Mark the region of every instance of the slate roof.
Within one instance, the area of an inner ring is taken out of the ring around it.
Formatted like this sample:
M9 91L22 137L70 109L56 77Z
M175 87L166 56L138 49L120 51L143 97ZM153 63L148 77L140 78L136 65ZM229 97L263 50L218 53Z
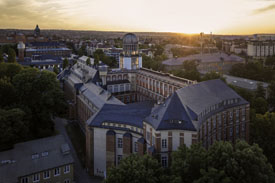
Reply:
M99 111L87 121L88 125L90 126L101 127L102 122L112 122L131 125L141 128L142 128L143 119L150 114L151 110L153 106L153 102L145 102L133 103L131 104L123 105L105 104L100 111Z
M211 106L221 103L225 100L238 99L239 102L228 105L223 105L216 109L208 113L208 116L216 112L221 111L227 108L242 105L249 103L240 96L232 89L226 85L223 81L217 79L203 82L185 87L178 90L167 99L164 104L159 105L153 109L151 114L144 120L153 126L157 130L179 129L184 130L188 130L195 131L198 124L196 124L198 120L198 115ZM204 116L207 117L207 115Z
M124 105L122 102L113 96L112 96L110 92L107 91L93 83L89 82L89 83L84 84L80 89L83 95L90 101L99 109L101 109L104 105L105 104L109 104Z
M220 62L225 62L230 61L238 63L240 63L244 62L244 60L243 58L236 55L230 54L232 55L228 55L224 53L208 53L201 55L202 54L197 54L191 55L184 57L177 58L173 58L163 61L162 63L166 65L172 65L170 66L177 65L182 65L182 63L188 60L197 60L203 63Z
M196 131L195 125L193 123L190 115L188 111L181 101L177 93L175 91L165 102L165 103L159 105L154 108L149 116L145 118L145 121L152 125L154 129L159 130L176 129L187 130ZM179 124L178 121L182 121Z
M265 89L266 88L267 88L269 84L264 82L253 80L248 79L244 78L238 77L227 75L223 75L223 76L226 80L227 83L232 85L235 86L249 90L255 91L256 89L257 91L258 83L261 83Z
M70 153L65 155L61 151L62 145L67 144L64 137L61 135L54 136L35 140L34 140L17 144L14 147L14 149L6 151L0 152L0 163L4 160L14 160L14 163L0 164L0 183L14 183L18 182L18 177L27 175L32 174L36 172L40 172L44 170L50 169L68 164L74 163L73 157ZM32 155L37 153L40 156L36 159L32 159ZM47 152L49 154L43 157L42 154L43 152Z
M208 107L219 103L225 100L237 98L241 100L235 105L247 104L249 103L240 96L232 89L219 79L215 79L215 80L204 81L194 85L190 85L176 91L180 97L181 102L185 105L197 115L199 114Z

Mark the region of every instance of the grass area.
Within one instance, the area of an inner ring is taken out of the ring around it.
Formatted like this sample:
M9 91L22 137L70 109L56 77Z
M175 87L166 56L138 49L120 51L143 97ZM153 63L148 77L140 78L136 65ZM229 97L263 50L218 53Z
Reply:
M82 132L78 124L72 123L68 123L70 124L66 125L66 130L70 138L75 150L80 161L83 167L85 167L85 151L86 153L85 146L85 136Z

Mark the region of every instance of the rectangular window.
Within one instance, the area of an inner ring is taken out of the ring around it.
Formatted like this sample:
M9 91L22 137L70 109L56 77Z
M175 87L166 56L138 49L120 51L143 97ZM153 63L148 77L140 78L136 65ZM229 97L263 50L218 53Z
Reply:
M43 176L44 174L44 179L46 179L50 178L50 171L48 170L46 171L44 171Z
M118 148L122 148L123 146L122 138L118 138Z
M167 167L168 163L167 162L167 158L168 160L167 156L163 156L162 155L161 160L162 167Z
M33 182L38 182L40 179L40 174L38 173L39 174L34 174L33 177Z
M29 181L28 177L25 177L21 179L21 183L29 183Z
M122 155L118 155L117 160L118 160L118 164L119 166L121 159L122 161Z
M162 139L162 148L167 148L167 139Z
M70 165L66 165L64 168L64 174L71 172L70 171Z
M135 152L138 152L138 143L136 141L135 144L134 148Z
M66 183L70 183L70 181L71 180L67 179L63 182Z
M54 176L59 176L60 174L60 168L55 168L54 171Z
M146 136L148 138L146 138L149 142L150 138L150 132L148 130Z

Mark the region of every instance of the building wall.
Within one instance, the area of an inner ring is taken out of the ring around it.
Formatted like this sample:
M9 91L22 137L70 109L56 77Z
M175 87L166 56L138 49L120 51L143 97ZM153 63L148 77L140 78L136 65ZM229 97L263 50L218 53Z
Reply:
M245 106L244 104L243 106L241 106L230 108L214 114L209 117L205 120L204 120L199 128L199 139L203 144L205 147L209 147L211 145L216 141L222 140L226 141L230 141L234 143L235 143L237 139L241 139L245 140L249 143L249 105Z
M18 179L20 183L22 182L22 179L28 178L28 182L34 182L33 179L34 175L37 174L39 175L39 181L35 181L35 183L55 182L59 182L61 183L65 181L66 180L68 180L72 183L74 179L74 165L72 164L68 164L69 168L70 166L70 170L68 173L64 173L65 165L58 167L49 167L49 169L47 169L41 172L34 172L33 174L20 177ZM60 175L54 175L55 168L59 168L60 170ZM49 173L50 177L45 179L44 177L44 173L45 171L49 171Z
M97 176L104 176L104 171L106 174L106 135L107 129L99 128L94 128L94 175Z
M136 80L137 94L137 101L152 100L152 99L156 101L162 101L169 96L178 89L193 84L197 82L189 80L181 78L180 78L167 74L154 71L147 69L142 68L142 69L137 72Z

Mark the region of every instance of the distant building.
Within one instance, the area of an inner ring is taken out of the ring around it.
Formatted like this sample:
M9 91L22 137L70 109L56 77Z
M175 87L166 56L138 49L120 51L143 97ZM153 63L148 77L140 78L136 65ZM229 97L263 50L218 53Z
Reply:
M54 136L30 141L17 144L15 144L14 148L11 150L0 152L0 183L26 183L35 182L39 183L52 182L73 183L74 179L74 161L70 151L70 147L69 146L62 135L57 135L59 136Z
M162 62L167 70L179 69L185 61L194 61L198 64L197 68L200 73L204 74L208 72L228 73L233 65L236 64L241 63L245 63L245 60L241 57L232 54L230 55L223 53L213 53L209 54L198 54L186 56L187 57L175 58L169 59Z
M142 58L139 52L138 45L138 39L136 35L131 33L127 33L129 34L124 35L123 40L123 52L119 60L119 68L124 69L132 70L133 69L137 69L142 67Z
M223 76L228 84L230 84L236 87L245 89L251 91L255 92L257 89L259 84L261 84L265 90L266 96L265 96L267 99L268 93L267 91L269 84L264 82L253 80L249 80L251 79L244 78L228 75L223 75Z
M34 30L33 34L27 35L23 35L25 34L15 32L7 35L1 36L0 37L0 45L11 44L18 44L21 40L23 43L38 42L47 42L48 40L48 38L47 37L40 34L40 30L38 24Z
M260 59L262 58L266 58L266 57L275 55L275 40L265 40L267 41L251 40L253 41L249 41L247 47L247 55L251 57Z

